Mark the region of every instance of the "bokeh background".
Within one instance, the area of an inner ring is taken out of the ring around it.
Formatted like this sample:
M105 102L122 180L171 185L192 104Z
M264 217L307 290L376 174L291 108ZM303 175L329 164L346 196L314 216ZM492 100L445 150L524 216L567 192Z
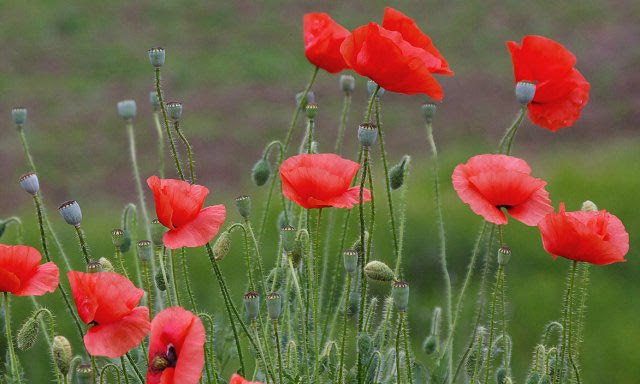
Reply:
M148 97L154 75L147 58L148 47L165 46L168 55L163 72L167 99L184 102L184 128L194 147L201 183L213 189L209 201L229 206L228 223L240 219L232 207L235 195L250 194L257 209L263 204L267 190L250 184L250 169L269 140L282 138L294 107L293 95L301 90L313 71L303 55L302 17L305 12L324 10L349 29L382 17L384 5L382 1L342 2L282 1L65 1L0 1L0 123L2 135L0 142L0 217L19 215L24 221L26 243L39 246L31 198L18 187L17 178L27 170L18 138L10 119L10 108L19 105L30 109L26 132L33 150L50 217L79 269L81 258L71 231L54 210L62 200L77 199L83 208L85 227L94 256L113 256L109 231L118 225L120 209L128 202L137 202L130 169L125 127L116 114L116 101L131 97L139 103L136 133L143 177L153 174L157 168L155 136ZM546 179L555 206L563 200L573 210L588 198L622 218L632 238L627 263L593 269L586 330L581 359L585 383L640 383L637 347L640 343L638 257L640 174L640 44L640 2L629 0L589 1L398 1L391 4L411 16L430 35L457 75L440 79L446 95L435 122L435 134L440 148L450 266L455 293L460 286L480 220L454 195L448 178L454 166L474 154L491 151L516 113L511 62L504 43L531 34L545 35L565 44L578 58L577 67L592 84L590 100L576 126L553 133L524 122L513 153L531 163L536 176ZM412 337L417 348L428 333L430 311L442 302L442 281L439 269L430 168L422 118L418 109L425 97L385 94L382 101L389 156L393 163L408 153L413 159L409 182L406 246L406 276L412 287L411 310ZM569 264L566 260L553 260L543 251L537 230L511 221L506 236L515 253L508 268L510 330L514 339L515 378L522 381L534 346L546 322L559 317L565 277ZM314 89L319 106L318 131L321 152L333 149L341 104L338 77L321 73ZM222 305L202 252L190 252L190 260L198 301L221 315ZM355 133L366 99L365 80L358 77L344 155L356 156ZM19 356L27 364L27 377L33 382L45 382L48 371L43 343ZM245 284L239 244L222 265L238 298ZM388 261L391 248L383 212L375 241L377 258ZM43 300L57 311L60 331L80 345L56 298ZM275 256L275 223L268 226L264 249L269 264ZM29 312L29 300L15 299L14 323L20 323ZM15 233L10 229L1 242L14 243ZM469 329L462 329L460 340L464 342Z

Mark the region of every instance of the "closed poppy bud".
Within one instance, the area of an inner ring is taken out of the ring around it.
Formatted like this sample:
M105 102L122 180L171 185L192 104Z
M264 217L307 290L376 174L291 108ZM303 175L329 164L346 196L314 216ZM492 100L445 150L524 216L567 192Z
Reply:
M95 260L90 260L87 264L86 268L88 273L95 273L102 272L102 266L100 262Z
M539 384L541 380L542 377L540 373L536 371L533 371L527 378L525 384Z
M296 94L295 98L296 102L296 105L299 105L302 101L302 108L306 108L307 104L311 104L315 103L315 96L313 92L310 90L307 94L306 98L303 99L304 92L300 92Z
M314 119L317 115L318 109L318 105L314 103L308 103L305 108L305 111L308 119Z
M136 102L133 100L124 100L117 103L117 111L120 117L125 120L129 120L133 119L136 115L137 109Z
M366 147L371 147L376 141L378 133L376 124L371 123L363 123L359 125L358 132L358 139L361 144Z
M278 320L281 315L282 311L282 300L280 295L276 292L271 292L273 293L268 294L266 299L268 315L272 321Z
M294 227L287 225L282 228L280 232L283 249L288 253L293 251L295 247L295 243L297 231Z
M243 303L244 302L246 314L248 319L252 321L256 319L258 315L260 310L259 308L260 304L259 299L259 294L256 292L249 292L244 295Z
M496 384L506 384L505 381L507 377L507 371L505 367L499 367L496 371L495 375L496 379Z
M69 373L72 357L72 351L71 346L68 340L63 336L58 335L54 337L52 348L53 357L57 367L64 377Z
M429 335L425 340L423 343L422 347L424 352L428 355L432 354L436 351L438 342L437 338L433 335Z
M368 263L364 268L364 272L367 278L373 282L388 283L395 280L395 275L391 268L384 263L380 261L375 260Z
M404 183L404 179L406 171L406 167L411 158L407 155L405 155L400 163L397 164L392 167L389 173L389 181L391 189L395 190L400 188Z
M152 48L148 50L149 59L151 64L155 67L158 68L163 66L165 62L165 52L164 48L158 47L154 48Z
M515 94L516 98L520 104L525 105L529 104L533 99L535 95L536 90L536 86L534 83L527 81L518 81L515 87Z
M511 248L507 246L503 246L498 249L498 265L503 266L507 265L511 257Z
M24 175L19 178L19 183L23 190L32 195L36 195L39 190L39 182L38 178L36 174L31 172Z
M166 109L170 119L174 120L172 121L177 121L181 119L182 114L183 110L183 106L182 103L176 102L168 102L166 105Z
M108 272L114 272L115 270L111 262L107 259L103 257L101 257L98 261L101 267L101 271Z
M432 103L426 103L421 106L421 110L425 119L427 123L431 123L433 118L437 112L437 108L436 104Z
M344 266L345 270L347 273L351 273L355 272L357 267L358 261L358 253L357 251L352 249L348 249L343 252Z
M597 205L593 202L589 200L587 200L583 202L581 207L581 211L592 211L597 212L598 210Z
M339 81L340 86L341 90L347 94L352 94L355 88L355 79L353 76L349 75L341 75Z
M375 82L371 80L368 80L367 83L367 89L370 96L375 92L378 87L378 84ZM380 97L384 94L385 90L382 88L380 88L375 96Z
M31 316L27 318L18 331L16 338L17 342L17 347L21 350L25 351L30 349L34 346L37 341L39 333L39 325L36 316Z
M167 283L165 280L165 276L159 268L154 277L156 286L160 291L166 291ZM168 275L167 278L168 280Z
M240 196L235 199L236 207L238 211L243 218L248 219L250 215L251 211L251 199L249 196L243 195L241 196Z
M77 384L89 384L93 382L94 372L91 364L79 364L76 369L76 380Z
M228 253L230 249L231 243L231 237L229 231L223 231L219 236L214 244L213 249L213 253L215 261L220 261L224 259L224 258Z
M252 170L252 178L254 182L257 186L261 186L265 184L269 178L272 172L270 163L266 159L262 158L255 164Z
M158 111L159 110L161 106L160 104L160 100L158 96L157 91L151 91L149 94L149 100L152 107L154 111Z
M148 240L142 240L137 243L137 248L138 256L142 262L149 262L153 255L152 243Z
M402 312L406 311L408 307L409 291L409 284L405 281L395 281L392 286L392 290L391 294L395 304L398 311Z
M71 200L63 203L59 207L59 211L65 221L70 225L79 226L82 220L82 214L81 209L79 205L75 200Z
M155 219L151 221L151 234L153 243L158 247L162 247L163 243L162 239L163 239L164 234L168 231L166 229L158 219Z
M27 109L23 107L16 107L11 109L11 114L13 122L17 125L22 125L26 122L27 118Z

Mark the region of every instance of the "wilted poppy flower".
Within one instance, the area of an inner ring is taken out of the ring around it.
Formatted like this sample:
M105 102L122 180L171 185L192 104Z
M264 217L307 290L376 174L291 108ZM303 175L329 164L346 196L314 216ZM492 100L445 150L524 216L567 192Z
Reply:
M580 115L581 111L588 102L590 85L579 71L574 68L576 57L562 45L546 37L530 35L523 38L521 45L512 41L507 42L507 46L511 54L514 68L515 82L528 81L536 84L536 90L533 100L528 106L528 114L531 121L536 124L553 131L573 125Z
M171 179L161 179L156 176L152 176L147 179L147 183L153 192L158 220L170 230L163 235L163 244L170 249L177 249L183 247L199 247L209 242L218 232L226 217L226 211L224 205L216 205L203 208L204 201L209 193L209 189L203 186L188 183L184 181Z
M0 292L9 292L17 296L41 296L49 292L54 292L58 286L59 278L59 269L52 261L41 265L39 264L42 258L41 254L34 248L29 246L19 245L12 246L0 244Z
M551 206L548 192L544 189L546 182L531 176L531 169L524 160L511 156L495 154L485 154L472 157L464 164L460 164L455 168L452 176L453 186L461 200L470 206L474 212L493 224L507 224L507 218L502 209L503 207L514 218L529 226L535 226L548 213L554 211Z
M245 379L241 376L236 373L234 373L231 378L229 384L263 384L260 382L253 382Z
M566 212L564 204L560 204L559 212L546 215L538 225L541 233L544 249L555 257L560 256L568 259L602 265L625 261L624 257L629 249L629 236L622 222L615 216L604 210L596 211L584 211Z
M284 161L280 168L283 195L306 209L327 207L344 208L351 208L359 202L360 187L350 187L352 181L361 166L357 163L334 154L304 154L291 157ZM364 189L363 198L365 202L371 200L370 190Z
M349 35L349 31L337 23L327 13L308 13L304 15L303 24L305 52L306 57L312 64L325 70L330 73L337 73L348 67L340 51L340 47L345 38Z
M204 356L205 330L199 317L180 307L170 307L158 313L152 321L149 348L149 366L147 376L147 384L197 384L202 375L202 370L204 366Z
M144 294L143 290L135 287L131 281L122 275L110 272L84 273L70 270L67 275L79 316L84 323L91 326L84 337L84 343L89 354L93 356L103 356L111 358L118 358L139 345L148 333L150 328L149 311L147 307L136 307Z
M342 54L347 64L359 74L370 78L385 90L407 94L423 93L441 102L444 93L432 74L454 75L447 63L432 43L431 39L420 30L412 19L397 10L387 7L385 11L383 26L373 22L355 29L345 40L341 47Z

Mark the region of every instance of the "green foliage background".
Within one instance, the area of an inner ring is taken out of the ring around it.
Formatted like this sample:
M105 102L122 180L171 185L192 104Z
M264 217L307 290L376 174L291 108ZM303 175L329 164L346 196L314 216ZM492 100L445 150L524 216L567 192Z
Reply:
M4 115L0 145L1 180L0 217L19 215L24 220L26 244L39 245L31 201L15 182L26 168L17 137L8 118L10 107L21 104L29 108L28 133L52 221L79 269L82 261L71 231L54 212L58 202L76 198L83 207L85 227L94 255L112 257L109 231L118 225L120 208L135 198L123 124L114 113L117 100L136 98L139 109L136 131L144 177L156 172L155 139L148 100L153 74L146 57L148 47L160 45L168 49L164 73L168 98L185 102L184 128L194 145L201 183L213 189L209 201L228 205L228 223L240 219L233 207L233 197L244 193L252 195L257 219L266 191L249 183L249 170L268 140L283 137L293 106L293 94L302 88L312 71L302 52L301 22L304 12L324 10L349 29L382 17L384 4L380 1L321 3L306 1L235 2L147 1L81 1L57 2L41 0L0 2L0 110ZM563 200L573 210L588 198L622 218L632 239L627 263L593 269L582 363L585 383L634 383L640 380L637 347L640 343L637 233L640 228L637 199L640 194L639 113L640 49L633 37L640 35L640 4L630 0L614 1L536 1L404 2L392 4L416 19L446 57L457 76L441 79L446 96L435 122L435 135L440 147L446 223L454 289L459 288L480 220L454 194L448 178L454 166L474 154L491 151L518 109L513 97L511 63L503 42L538 33L559 40L576 54L579 68L592 85L591 99L576 126L554 134L526 122L517 138L514 155L527 159L537 176L546 179L555 206ZM419 106L425 98L388 94L382 100L390 160L397 161L406 153L413 157L409 183L406 247L406 276L411 285L411 328L416 349L428 332L430 310L442 302L442 281L439 272L430 167ZM514 336L516 378L522 380L534 346L545 323L559 317L567 260L554 261L543 251L537 230L512 221L506 232L514 253L508 272L510 330ZM315 88L320 110L318 125L321 152L332 149L341 103L336 77L322 73ZM203 251L188 255L199 302L222 316L222 305ZM46 382L48 369L43 341L34 350L19 353L31 382ZM239 240L222 266L238 299L245 285ZM382 203L375 237L375 257L388 262L391 247L384 219L386 206ZM56 295L50 295L43 300L56 311L60 332L69 336L78 351L79 343ZM364 79L358 79L349 126L355 129L365 104ZM276 230L271 222L264 244L268 264L274 259ZM29 301L18 297L13 320L16 327L29 313ZM355 157L355 130L347 134L346 157ZM16 234L10 229L1 242L14 243ZM471 309L475 299L469 295L466 308ZM458 340L464 342L469 329L464 329ZM373 164L379 180L381 166Z

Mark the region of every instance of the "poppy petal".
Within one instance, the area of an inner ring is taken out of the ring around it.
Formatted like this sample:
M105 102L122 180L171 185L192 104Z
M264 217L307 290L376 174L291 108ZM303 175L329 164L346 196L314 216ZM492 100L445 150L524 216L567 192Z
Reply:
M537 190L523 203L508 209L508 213L514 218L529 226L535 226L549 213L553 211L549 194L543 187Z
M159 221L165 226L170 229L177 228L184 225L195 218L201 209L207 196L209 193L209 189L203 186L189 183L181 180L167 179L160 179L156 176L152 176L147 179L147 183L153 192L156 205L156 211Z
M123 355L140 344L150 330L149 311L147 307L137 307L117 322L103 324L99 324L90 328L84 337L84 342L88 353L93 356L103 356L111 358L116 358Z
M312 64L325 70L330 73L337 73L348 67L340 51L340 46L344 40L349 34L348 30L337 23L327 13L309 13L304 15L303 22L305 53L306 57Z
M352 187L343 194L333 199L331 205L336 208L342 208L351 209L355 205L359 204L360 187ZM365 188L363 191L363 203L371 201L371 191Z
M59 269L52 261L38 266L34 274L27 280L23 282L19 290L13 293L17 296L40 296L46 293L52 293L57 289L59 281Z
M166 247L170 249L176 249L184 247L198 247L206 244L217 234L225 219L226 215L226 210L224 205L217 205L203 208L194 219L181 227L171 230L164 234L163 238L163 242Z
M0 292L17 292L20 288L20 279L13 273L4 269L0 268Z

